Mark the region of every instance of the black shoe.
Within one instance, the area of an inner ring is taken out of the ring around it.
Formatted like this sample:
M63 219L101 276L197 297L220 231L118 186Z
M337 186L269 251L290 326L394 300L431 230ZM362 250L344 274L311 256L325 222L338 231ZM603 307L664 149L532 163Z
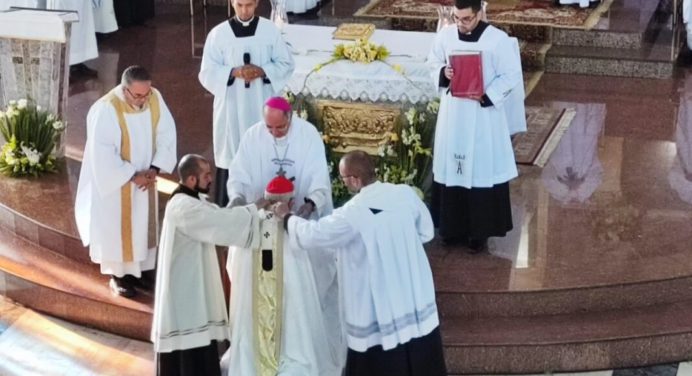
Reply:
M109 284L111 291L114 295L118 295L127 298L131 298L136 295L136 291L132 285L124 278L120 278L112 275Z
M146 271L142 272L141 278L138 278L131 275L126 275L122 278L127 281L127 283L134 287L139 288L143 290L149 291L153 291L155 284L155 271Z
M86 65L82 63L81 63L70 66L70 75L77 75L85 77L97 77L99 73L95 70L90 68Z
M468 253L475 254L487 251L488 249L488 239L486 238L480 238L482 239L474 238L470 238L469 237L467 249L468 247Z

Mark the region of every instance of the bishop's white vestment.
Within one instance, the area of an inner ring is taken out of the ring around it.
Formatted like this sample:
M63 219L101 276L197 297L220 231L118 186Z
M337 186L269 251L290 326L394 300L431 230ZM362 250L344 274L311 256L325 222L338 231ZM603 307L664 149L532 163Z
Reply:
M256 17L257 23L255 32L248 36L237 37L231 26L235 19L223 22L210 31L205 43L199 78L202 85L214 96L213 109L213 135L215 163L217 167L228 169L237 150L243 133L251 126L262 119L263 106L266 99L277 94L284 88L294 69L294 62L288 47L282 37L280 30L270 21L261 17ZM266 79L260 78L253 80L247 88L243 79L231 79L231 69L245 64L245 59L262 68L266 75Z
M157 193L155 188L144 191L138 189L131 179L136 172L149 169L152 165L167 173L172 172L177 160L176 153L176 137L174 120L160 93L154 87L148 102L142 110L134 109L125 102L122 85L118 85L93 105L87 115L87 137L81 169L75 206L76 221L80 236L85 246L89 246L90 256L93 262L101 264L101 273L121 277L128 274L140 277L141 271L154 269L157 231Z
M462 50L481 51L483 78L485 93L493 105L483 108L478 101L454 97L447 91L442 93L435 134L433 166L434 180L446 186L475 187L491 187L496 184L506 182L518 175L515 163L506 113L503 106L505 101L515 89L523 85L520 59L516 55L515 42L502 31L490 25L483 31L478 41L470 42L461 40L456 25L444 27L436 36L428 60L433 70L433 76L439 88L440 70L448 64L448 56L454 51Z
M283 242L283 318L281 338L281 350L278 374L307 376L340 375L345 355L345 347L342 342L338 306L338 292L336 278L336 261L333 254L324 250L308 253L302 249L293 247ZM267 130L263 121L252 126L244 135L229 171L228 193L232 203L237 197L242 197L248 202L253 202L262 197L267 184L282 168L287 178L294 178L294 197L296 206L303 204L306 197L316 204L315 216L327 214L332 211L331 188L323 142L315 127L304 120L293 117L287 136L275 140ZM252 306L253 302L251 269L252 255L258 250L230 248L227 266L231 281L230 317L232 329L229 375L255 375L255 366L258 355L254 347Z
M73 10L78 12L79 21L71 24L70 47L69 65L74 65L98 57L98 51L95 31L93 6L91 1L83 0L47 0L46 5L47 9Z
M214 204L207 202L205 197L197 198L182 192L174 194L167 204L163 223L158 257L157 280L151 339L154 344L154 352L169 352L206 346L213 340L230 339L227 312L218 259L215 245L253 247L259 245L259 219L255 205L231 208L220 208Z

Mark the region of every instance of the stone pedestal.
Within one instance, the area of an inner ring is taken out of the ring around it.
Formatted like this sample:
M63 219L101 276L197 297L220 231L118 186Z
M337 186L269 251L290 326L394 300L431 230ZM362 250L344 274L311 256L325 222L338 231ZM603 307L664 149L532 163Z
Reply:
M70 27L71 23L77 20L76 12L35 10L10 10L0 13L0 108L4 108L10 100L29 98L35 100L38 105L62 117L67 102L69 69L68 63Z

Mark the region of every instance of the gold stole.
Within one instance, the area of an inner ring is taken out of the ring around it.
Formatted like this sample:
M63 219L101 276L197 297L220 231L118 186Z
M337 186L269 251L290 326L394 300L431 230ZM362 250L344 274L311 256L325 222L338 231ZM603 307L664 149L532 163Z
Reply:
M117 96L114 91L122 86L118 86L106 95L104 98L112 104L115 109L121 133L121 158L126 161L131 162L131 152L130 137L125 117L125 114L132 114L150 110L151 116L152 138L152 158L156 151L156 135L160 114L159 100L157 92L152 88L152 93L148 100L147 106L142 110L135 109ZM121 226L122 258L123 262L134 262L132 232L132 185L129 181L121 187ZM148 247L152 248L157 246L157 203L156 186L147 189L149 202L148 209Z
M261 376L275 376L278 371L281 346L283 299L283 236L284 232L280 222L275 218L271 212L263 212L261 216L260 229L261 240L259 250L252 250L252 308L255 363L256 375ZM273 264L271 270L267 271L262 268L262 250L271 250Z

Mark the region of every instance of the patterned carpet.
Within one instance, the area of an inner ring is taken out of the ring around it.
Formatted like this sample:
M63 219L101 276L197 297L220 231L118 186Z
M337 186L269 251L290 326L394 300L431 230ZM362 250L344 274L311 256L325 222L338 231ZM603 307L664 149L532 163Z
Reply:
M608 10L613 0L605 0L595 8L581 8L574 6L556 6L553 0L489 0L487 15L489 22L496 24L511 24L544 26L565 28L589 29L594 26L602 14ZM446 0L372 0L369 4L357 11L354 16L393 19L408 19L437 20L438 16L437 9L439 5L452 5L454 1Z

